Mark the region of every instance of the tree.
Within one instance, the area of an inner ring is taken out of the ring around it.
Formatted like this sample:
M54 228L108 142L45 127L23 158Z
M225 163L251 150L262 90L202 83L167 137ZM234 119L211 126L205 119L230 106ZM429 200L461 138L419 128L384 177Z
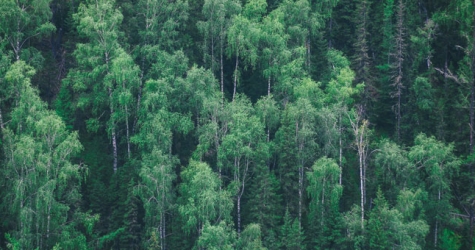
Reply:
M450 204L451 192L450 184L452 179L457 172L460 165L460 161L453 153L453 145L447 145L438 141L433 137L428 137L423 134L419 134L415 140L415 144L411 149L408 156L411 162L419 169L420 180L425 180L425 189L428 192L431 202L427 203L426 211L432 220L428 220L433 230L434 243L434 247L437 247L439 234L442 230L440 228L444 226L448 220L446 211L449 211L453 209Z
M305 245L303 244L304 238L303 232L300 224L297 219L293 219L290 214L287 208L284 218L284 223L281 228L281 249L285 249L296 250L305 249Z
M241 14L235 17L231 26L228 31L228 57L235 56L235 63L232 101L236 95L237 82L240 74L239 69L239 58L242 57L244 62L244 68L250 67L254 67L258 58L258 46L261 34L259 23L265 11L267 5L264 0L253 0L246 4Z
M140 25L143 25L139 31L142 53L141 57L142 61L141 69L147 72L147 67L143 64L145 59L151 59L148 54L157 50L162 50L172 52L176 45L180 34L179 29L183 26L189 15L188 12L189 7L187 1L180 0L176 1L154 0L141 0L137 2L135 14L137 15Z
M266 145L262 143L265 141L263 124L260 122L259 118L253 115L253 108L247 99L242 98L238 95L236 99L226 107L230 109L231 118L228 126L229 132L223 139L222 143L218 151L218 155L219 163L230 172L230 179L232 180L230 184L230 189L236 197L237 221L237 232L239 237L241 231L241 200L244 194L251 171L254 166L257 159L257 152L262 151L263 155L268 155Z
M245 228L240 236L240 237L237 243L237 249L248 250L252 250L256 249L259 250L263 250L267 249L262 246L261 237L261 230L259 224L250 224L245 227Z
M137 111L141 104L143 87L147 80L161 78L159 74L167 73L173 68L173 72L178 76L183 73L183 65L187 66L188 59L181 53L173 50L177 43L177 37L179 34L179 29L188 18L188 11L189 7L187 1L141 0L135 7L144 11L136 12L140 24L143 25L139 32L141 45L139 58L140 60L140 82L137 94ZM136 124L137 120L133 122Z
M120 34L118 27L122 21L123 16L118 9L114 7L114 1L104 1L90 2L86 5L81 4L77 14L74 14L74 18L78 25L78 30L80 34L87 38L88 43L78 44L74 54L78 64L77 68L71 70L65 82L66 86L70 86L76 94L75 107L89 113L93 116L85 122L90 132L97 132L101 124L105 110L109 108L109 114L106 121L107 125L105 130L110 134L112 140L113 156L113 171L116 172L118 167L118 124L121 120L126 122L126 139L128 147L128 153L130 157L130 118L134 94L139 84L139 72L132 59L120 46L118 42Z
M408 152L395 143L388 140L382 140L380 143L376 154L374 160L376 180L378 180L379 187L384 190L388 201L392 204L394 204L398 195L400 190L416 187L417 180L416 176L417 170L413 167L408 158Z
M299 227L301 227L302 213L304 206L303 202L305 189L304 180L304 176L305 168L313 161L315 157L314 153L316 149L315 136L316 138L315 128L316 110L306 98L299 98L296 102L288 107L288 111L292 117L293 123L295 127L295 132L293 140L295 140L296 152L296 160L294 167L297 167L298 177L298 184L297 188L298 194L298 217Z
M246 197L247 203L243 210L243 222L250 224L255 223L259 225L259 232L262 237L262 244L269 249L275 249L275 244L277 240L274 238L276 233L279 233L278 228L283 216L282 201L280 190L281 185L274 173L270 171L268 165L263 164L262 159L254 169ZM244 242L246 228L240 235L240 239Z
M376 199L374 201L375 208L370 212L368 224L369 246L372 249L388 249L396 247L403 249L422 249L424 243L423 238L427 234L429 229L427 223L423 220L414 217L422 205L417 194L410 191L402 191L398 199L398 203L397 208L390 208L381 191L382 190L378 190ZM412 208L407 209L408 205ZM410 197L410 200L405 199Z
M267 90L267 96L271 96L271 80L277 78L281 70L282 66L290 61L291 53L287 46L290 35L285 33L284 14L282 10L278 9L273 11L267 16L263 18L261 25L262 35L261 33L262 53L261 58L263 65L266 65L263 71L263 75L267 78L268 83Z
M362 0L357 3L355 14L356 26L356 39L354 45L355 49L354 64L356 76L354 80L357 83L364 83L365 88L364 89L362 98L363 106L363 116L367 116L366 114L370 100L374 98L375 94L375 89L371 70L372 64L369 54L368 28L371 2L366 0Z
M206 19L206 21L201 21L197 23L198 28L204 37L204 42L203 47L205 64L210 68L212 72L216 72L215 62L216 60L215 55L215 50L220 49L216 53L219 54L220 87L222 98L224 98L224 70L223 59L228 28L232 23L232 18L236 15L241 12L241 6L239 1L233 0L205 0L203 6L202 13Z
M220 221L220 223L216 225L212 225L207 221L203 229L202 233L197 242L197 246L201 249L220 250L218 249L228 250L235 249L234 247L236 239L235 233L229 225L227 225L225 221Z
M338 182L341 170L334 160L330 158L322 157L316 161L312 167L312 171L307 173L308 184L307 191L311 199L309 206L309 225L314 225L312 229L315 230L313 243L320 249L329 248L341 235L332 235L337 231L338 233L338 225L332 224L338 221L339 207L339 200L342 194L343 188Z
M361 229L364 230L364 222L365 212L364 208L366 201L366 180L367 162L368 146L369 144L368 139L370 131L369 131L369 123L367 120L363 119L362 108L363 107L359 106L357 111L353 110L349 114L349 118L354 136L354 145L358 153L359 170L360 188L360 198L361 220Z
M230 215L232 208L231 194L225 190L221 188L221 181L215 173L213 173L207 164L202 162L190 161L190 165L180 174L184 182L180 186L181 201L178 210L184 221L183 228L184 232L188 235L197 236L199 238L203 235L206 224L211 226L218 225L221 221L230 223ZM214 230L214 228L207 227L207 230ZM221 230L219 227L215 230Z
M173 171L174 161L169 155L162 153L159 149L155 149L151 153L144 155L143 164L139 174L141 178L141 184L136 188L136 192L141 197L144 204L145 213L146 233L147 237L151 238L155 235L158 235L161 249L166 249L166 216L172 205L172 182L176 179Z
M3 36L7 40L14 52L16 61L19 61L22 55L22 50L27 42L33 38L39 36L44 35L55 30L55 26L50 22L52 15L50 7L51 0L33 0L19 1L7 0L9 1L4 1L0 7L0 36Z
M331 79L325 89L326 94L325 99L329 109L322 109L321 116L327 115L321 118L323 124L331 124L327 126L322 126L326 129L320 133L328 140L325 144L325 155L332 157L336 157L336 154L331 154L330 152L329 145L334 145L337 139L339 147L338 154L340 170L339 184L342 185L343 149L344 116L354 102L353 96L361 91L364 86L363 84L357 84L356 87L351 86L356 74L349 68L350 64L348 60L338 50L328 50L327 57L329 62L333 69L331 72ZM332 129L337 129L336 133L331 134ZM334 138L336 134L338 139Z
M403 64L405 57L405 46L406 48L405 38L406 34L404 20L405 6L402 0L399 0L397 10L396 33L394 39L394 43L395 51L393 55L394 61L392 68L394 72L392 77L394 78L392 85L395 90L391 93L391 97L397 99L394 106L394 110L396 117L396 138L399 142L401 135L401 119L402 98L404 86L403 81Z
M14 86L16 95L15 100L16 104L11 113L11 121L7 127L2 128L4 142L3 147L5 156L2 168L5 178L3 185L9 189L2 201L10 206L5 208L13 226L9 240L17 243L19 248L29 248L48 249L64 240L65 245L76 238L78 244L85 244L85 237L77 234L75 227L70 225L78 222L72 217L76 211L77 202L81 199L79 192L79 185L85 169L81 165L71 162L82 148L76 132L68 132L64 123L55 113L46 109L46 105L40 99L36 90L31 86L30 79L36 71L21 60L14 63L4 78ZM67 235L72 238L67 239L61 238Z

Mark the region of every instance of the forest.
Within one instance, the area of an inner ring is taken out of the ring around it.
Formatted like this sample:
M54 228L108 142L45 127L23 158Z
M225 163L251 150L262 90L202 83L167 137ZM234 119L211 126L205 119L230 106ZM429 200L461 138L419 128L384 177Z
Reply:
M155 249L238 250L371 249L474 249L475 197L475 1L468 0L21 0L0 0L0 240L0 249Z

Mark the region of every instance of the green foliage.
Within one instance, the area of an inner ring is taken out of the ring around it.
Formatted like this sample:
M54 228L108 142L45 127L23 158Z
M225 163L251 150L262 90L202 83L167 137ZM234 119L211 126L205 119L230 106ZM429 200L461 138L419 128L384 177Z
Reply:
M24 57L23 52L29 50L38 52L33 48L24 48L25 43L32 39L33 37L45 35L55 30L55 28L50 21L52 15L50 7L51 0L32 0L22 1L4 0L0 7L0 37L3 37L0 43L9 43L15 55L16 61L20 60L20 57Z
M342 194L343 188L338 182L341 170L333 159L322 157L316 161L312 167L312 171L307 173L307 178L309 183L307 187L307 191L311 199L309 206L309 224L312 231L313 238L313 242L317 247L319 249L325 249L335 244L341 236L338 231L339 231L338 225L332 223L338 223L339 219L339 200Z
M304 234L301 228L297 219L293 219L287 208L284 218L284 223L281 228L281 249L285 249L298 250L306 247L303 243L304 239Z
M415 195L410 191L402 191L398 204L398 209L391 209L380 190L378 190L377 196L374 202L375 207L371 212L369 216L368 226L369 246L372 249L391 249L394 245L399 246L403 249L422 249L424 245L424 241L423 239L428 232L429 228L425 221L414 218L414 210L407 207L408 206L417 205L417 195ZM409 202L406 198L412 199Z
M214 226L210 225L208 221L207 221L203 228L202 233L197 242L198 248L203 248L212 250L216 250L220 249L227 250L235 249L234 246L236 238L235 232L233 232L231 227L228 224L227 226L225 221L222 221L218 224Z
M261 230L259 224L250 224L245 227L245 228L242 233L241 233L237 243L237 249L247 250L251 250L255 249L259 250L263 250L267 249L262 246L261 237Z
M221 188L221 181L215 173L214 174L206 163L191 161L189 166L180 174L184 181L180 186L181 201L178 210L180 214L184 219L183 230L189 235L194 235L201 236L206 224L214 225L222 221L229 222L232 203L229 192Z
M5 156L2 170L6 178L2 184L10 190L3 198L3 202L10 205L4 208L14 226L11 231L12 244L21 248L48 248L61 239L60 231L64 229L63 234L76 234L74 224L76 220L71 218L74 214L74 207L80 200L79 185L85 170L82 166L70 162L82 149L76 132L70 133L60 118L53 112L46 109L46 105L41 101L37 93L30 83L30 77L35 73L32 68L21 61L16 61L7 73L5 79L18 88L16 99L16 104L11 113L11 123L3 131Z
M0 248L19 249L315 249L467 249L474 247L468 226L474 207L473 153L475 44L473 31L475 12L473 1L359 0L197 0L99 0L71 1L49 0L3 0L0 4L0 171L0 212L3 216L0 225Z
M441 241L440 248L443 249L452 250L456 250L460 249L461 245L460 240L461 237L452 231L448 229L444 229L444 230L441 237Z

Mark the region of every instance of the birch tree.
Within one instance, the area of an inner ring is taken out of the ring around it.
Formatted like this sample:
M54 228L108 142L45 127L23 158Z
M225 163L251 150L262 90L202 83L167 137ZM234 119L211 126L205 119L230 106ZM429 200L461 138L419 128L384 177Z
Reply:
M369 123L367 120L363 119L361 106L360 105L357 111L353 110L349 113L349 118L354 136L354 146L356 149L358 154L359 174L360 203L360 212L361 230L364 230L365 211L366 195L366 181L367 161L368 149L369 145L368 138L370 132L369 127Z
M198 28L205 38L203 43L204 59L206 65L210 68L212 72L216 72L219 65L219 71L220 87L222 98L224 99L224 69L223 57L224 57L227 33L229 28L232 23L232 18L236 15L241 12L241 5L239 1L233 0L206 0L203 5L202 13L206 19L205 21L201 21L197 23Z
M415 140L415 144L411 149L408 155L410 160L419 171L420 180L425 180L425 187L432 202L428 203L426 210L432 219L429 222L432 230L433 242L433 246L437 247L440 234L443 231L444 225L448 220L447 216L450 215L446 212L453 209L449 201L452 196L450 187L452 178L457 174L460 163L459 159L453 154L453 145L447 145L423 134L419 134Z
M309 183L307 187L307 192L311 199L309 206L309 222L313 227L315 238L313 243L317 245L318 248L323 249L327 248L336 242L333 239L339 238L338 234L334 237L333 232L339 230L334 228L338 222L339 206L339 201L341 197L343 189L342 185L338 184L340 168L333 159L324 157L322 157L316 161L312 167L312 171L307 172L307 178Z
M77 155L82 148L76 132L68 132L65 125L55 113L46 109L46 105L40 99L37 91L31 86L30 79L36 71L22 61L17 61L11 67L4 78L15 87L15 106L11 113L11 120L7 127L2 128L4 142L3 145L5 160L3 172L5 176L4 185L9 189L2 202L9 205L7 214L11 218L11 222L15 225L9 235L11 241L16 241L19 248L28 248L49 249L62 241L66 242L73 239L63 239L61 235L65 235L67 230L72 230L67 225L74 221L67 212L80 200L79 183L83 175L85 168L77 164L72 163L72 159ZM70 231L70 236L75 235Z
M218 225L223 222L223 226L230 223L232 206L231 194L225 190L221 188L221 181L206 163L191 161L189 166L180 174L184 182L180 185L180 192L182 195L181 202L178 208L179 213L182 217L184 222L183 227L184 232L191 236L196 236L203 242L205 238L213 228L209 227ZM198 240L195 245L199 247L200 241Z
M65 81L66 85L71 87L76 94L75 105L77 109L90 113L92 117L86 121L87 129L91 132L97 132L99 128L104 128L111 139L113 160L112 167L114 174L117 170L119 162L119 144L118 133L120 121L125 121L126 139L129 158L131 153L130 149L131 125L134 96L139 83L139 72L132 59L121 47L118 41L121 34L119 30L123 17L113 1L100 0L79 5L78 13L73 15L74 19L78 25L78 32L86 38L87 43L78 44L74 54L79 66L70 71ZM101 125L106 124L105 128Z
M235 101L229 104L228 108L230 109L231 119L229 123L229 132L224 138L218 152L218 157L224 168L229 169L231 181L231 189L236 198L237 220L237 230L238 236L241 232L241 211L242 207L241 202L243 196L246 189L252 168L255 166L257 157L256 152L259 147L266 147L261 144L265 140L264 128L258 117L253 114L253 108L247 99L238 96Z
M20 60L22 54L22 50L25 49L25 44L34 38L46 34L55 30L54 25L50 22L52 15L50 7L51 0L31 0L19 1L10 0L6 1L3 1L0 7L0 37L4 38L11 47L14 53L14 57L16 61Z

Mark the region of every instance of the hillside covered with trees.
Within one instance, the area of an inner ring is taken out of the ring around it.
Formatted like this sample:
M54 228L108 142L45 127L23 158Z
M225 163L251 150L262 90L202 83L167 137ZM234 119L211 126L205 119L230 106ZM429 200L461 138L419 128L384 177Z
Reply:
M415 249L474 249L475 197L475 1L466 0L64 0L0 0L0 249Z

